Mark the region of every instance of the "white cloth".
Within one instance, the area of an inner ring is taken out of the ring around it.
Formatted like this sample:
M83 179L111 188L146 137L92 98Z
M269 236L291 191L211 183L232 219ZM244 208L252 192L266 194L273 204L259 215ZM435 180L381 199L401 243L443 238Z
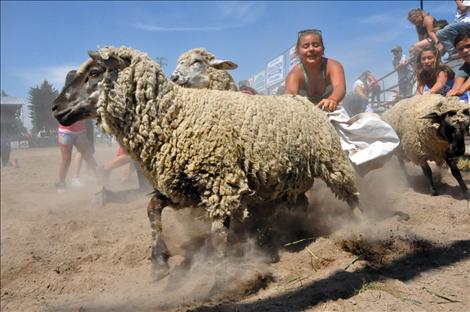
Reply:
M462 4L467 7L466 11L463 12L461 11L457 8L455 17L454 21L457 22L470 22L470 1L465 1L467 0L463 1L462 0Z
M364 88L365 86L364 82L361 80L359 79L355 81L353 85L353 90L355 91L357 87L359 87Z
M382 120L380 116L374 113L368 112L358 114L350 118L345 109L341 107L336 110L327 114L329 118L339 135L342 149L346 151L352 163L358 166L369 168L368 170L374 169L382 166L388 159L399 145L400 141L397 135L391 126Z

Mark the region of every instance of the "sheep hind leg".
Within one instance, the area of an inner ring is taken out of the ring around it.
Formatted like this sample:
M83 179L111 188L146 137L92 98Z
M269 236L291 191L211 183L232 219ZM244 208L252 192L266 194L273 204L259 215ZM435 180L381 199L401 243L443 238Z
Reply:
M426 163L423 165L421 165L421 168L430 185L431 195L434 196L438 195L438 193L433 181L432 171L428 164Z
M151 259L155 275L158 280L166 276L169 272L168 260L169 256L169 252L167 247L162 237L162 224L161 217L163 209L166 206L162 200L155 194L151 199L148 205L147 211L150 223L151 228L152 242L152 248Z
M212 221L211 232L211 243L215 251L217 257L220 258L226 256L227 250L228 236L228 232L230 224L230 217L226 216L228 217L215 219Z
M450 168L452 174L459 184L460 187L465 198L465 199L469 200L470 198L470 194L466 185L462 178L461 173L459 169L456 164L455 160L447 157L446 162Z

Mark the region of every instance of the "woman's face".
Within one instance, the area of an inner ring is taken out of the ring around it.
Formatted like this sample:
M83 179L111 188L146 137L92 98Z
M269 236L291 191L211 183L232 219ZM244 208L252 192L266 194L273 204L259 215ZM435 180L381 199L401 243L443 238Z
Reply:
M320 35L309 33L302 36L299 41L298 52L300 58L303 63L314 63L321 62L324 52L324 48L320 39Z
M424 19L422 15L418 13L415 13L409 17L409 21L413 24L417 26L419 26L423 24L423 21Z
M420 62L424 70L428 71L433 70L434 70L436 63L436 55L431 51L423 51L420 57Z

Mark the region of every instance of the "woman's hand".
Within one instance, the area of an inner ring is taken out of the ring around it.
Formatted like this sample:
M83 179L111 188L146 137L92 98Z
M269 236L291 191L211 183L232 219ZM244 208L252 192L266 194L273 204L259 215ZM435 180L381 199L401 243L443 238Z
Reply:
M333 111L335 111L338 104L338 103L335 99L331 98L327 98L322 100L316 105L320 108L320 109L332 112Z
M450 96L461 96L462 94L462 92L458 89L452 89L445 95Z

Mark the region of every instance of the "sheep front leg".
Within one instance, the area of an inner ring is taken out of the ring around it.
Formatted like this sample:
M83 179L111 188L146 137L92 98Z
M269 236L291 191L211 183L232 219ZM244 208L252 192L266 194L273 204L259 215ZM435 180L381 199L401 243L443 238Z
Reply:
M460 187L465 198L466 199L470 199L470 194L466 185L462 178L461 173L455 161L455 159L451 158L446 158L446 162L450 168L452 174L459 184Z
M421 165L421 170L422 168L423 173L426 177L430 185L431 191L431 195L435 196L439 194L438 193L433 181L432 172L432 171L428 164L426 162L425 165Z
M212 221L211 232L211 243L215 250L217 257L221 258L225 256L227 250L228 232L230 224L230 217L226 216L228 217L222 218L218 218Z
M149 202L147 211L151 227L152 241L152 251L151 258L155 273L158 279L162 278L167 275L169 271L168 260L169 256L169 252L165 243L162 237L162 224L161 217L163 209L166 205L159 199L157 195L154 195Z

